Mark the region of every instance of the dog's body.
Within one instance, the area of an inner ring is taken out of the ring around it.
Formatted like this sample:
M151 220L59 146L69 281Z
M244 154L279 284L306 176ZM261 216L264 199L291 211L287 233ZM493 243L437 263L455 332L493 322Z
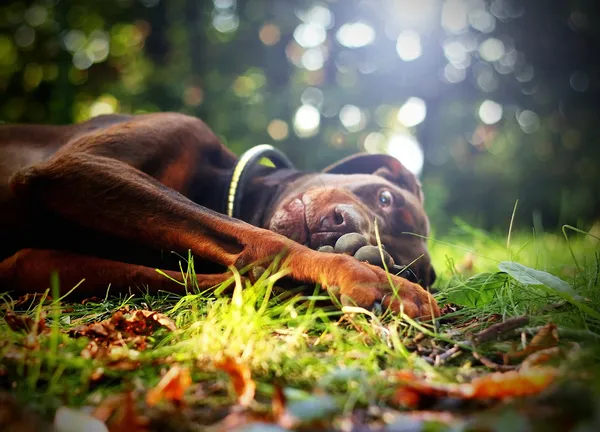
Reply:
M57 269L64 291L86 278L78 291L95 296L111 285L111 293L147 285L152 290L182 291L181 287L154 270L169 267L170 250L186 256L189 249L194 256L199 288L209 288L232 276L226 269L231 266L239 268L283 253L292 279L335 289L338 297L369 309L379 302L398 310L401 302L406 313L412 316L428 316L440 314L435 301L421 286L391 275L401 301L392 298L388 276L383 270L341 254L328 254L311 250L332 244L346 232L359 232L375 244L375 219L384 245L397 264L412 265L425 287L435 278L423 237L401 234L407 232L427 236L428 224L422 205L422 194L417 180L395 159L381 155L366 155L347 159L319 173L304 173L294 169L262 169L244 187L238 218L224 216L232 173L239 159L222 145L206 125L198 119L172 112L131 117L118 115L98 117L81 124L66 126L0 126L0 287L20 293L46 290L51 272ZM174 268L164 272L181 281L181 273Z

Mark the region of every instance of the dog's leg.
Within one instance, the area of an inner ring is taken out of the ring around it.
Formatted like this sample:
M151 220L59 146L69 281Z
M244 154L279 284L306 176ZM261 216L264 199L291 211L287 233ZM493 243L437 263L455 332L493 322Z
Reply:
M93 296L104 297L110 284L110 294L123 294L145 292L147 288L154 292L161 290L181 295L185 294L184 276L181 272L162 270L168 277L160 274L152 268L61 251L36 249L23 249L0 263L0 286L14 290L19 294L41 292L50 286L49 274L58 269L61 295L65 294L85 279L81 285L71 293L69 298L84 298ZM209 275L196 275L196 283L188 279L189 292L193 292L194 287L203 290L215 287L231 278L231 273Z

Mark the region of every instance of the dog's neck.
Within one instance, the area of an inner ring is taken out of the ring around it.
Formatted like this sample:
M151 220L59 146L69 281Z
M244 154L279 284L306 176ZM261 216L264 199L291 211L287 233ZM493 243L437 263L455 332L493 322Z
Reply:
M311 175L293 168L286 168L278 169L263 167L253 178L244 185L244 191L241 204L241 210L239 218L253 225L264 228L269 216L268 210L274 208L273 204L278 200L285 191L288 185L301 176Z

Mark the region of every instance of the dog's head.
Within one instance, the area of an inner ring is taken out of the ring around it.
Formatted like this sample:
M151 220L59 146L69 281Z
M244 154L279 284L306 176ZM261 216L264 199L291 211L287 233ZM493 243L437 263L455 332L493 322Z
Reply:
M315 249L327 245L333 245L344 234L354 232L362 234L372 245L376 245L376 226L383 245L397 265L409 265L423 286L430 286L435 278L425 239L429 231L429 223L423 207L423 194L418 179L396 159L387 155L359 154L344 159L319 173L300 177L285 188L282 194L278 197L266 222L267 228Z

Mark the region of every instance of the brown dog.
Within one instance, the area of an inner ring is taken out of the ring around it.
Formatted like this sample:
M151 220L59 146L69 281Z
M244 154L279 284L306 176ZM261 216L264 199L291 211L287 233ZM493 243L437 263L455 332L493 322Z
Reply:
M375 219L384 245L396 264L410 264L423 286L429 286L435 277L423 238L402 233L428 234L428 222L422 206L422 194L418 180L395 159L382 155L365 155L348 158L319 173L303 173L284 164L282 168L261 167L239 174L240 165L235 155L222 145L206 125L198 119L173 112L132 117L116 115L98 117L81 124L66 126L9 125L0 127L0 225L3 239L0 243L0 287L20 293L46 290L51 272L57 269L64 292L85 278L83 285L75 291L89 296L104 293L110 283L113 293L147 285L152 292L161 289L182 293L183 288L154 270L160 268L177 281L183 278L169 251L194 255L199 288L209 288L229 278L228 266L240 268L255 262L266 262L283 253L292 280L321 284L343 300L366 308L391 307L414 317L440 315L436 302L420 285L393 275L394 291L384 270L346 255L319 252L311 249L334 244L339 237L351 231L360 233L375 245Z

